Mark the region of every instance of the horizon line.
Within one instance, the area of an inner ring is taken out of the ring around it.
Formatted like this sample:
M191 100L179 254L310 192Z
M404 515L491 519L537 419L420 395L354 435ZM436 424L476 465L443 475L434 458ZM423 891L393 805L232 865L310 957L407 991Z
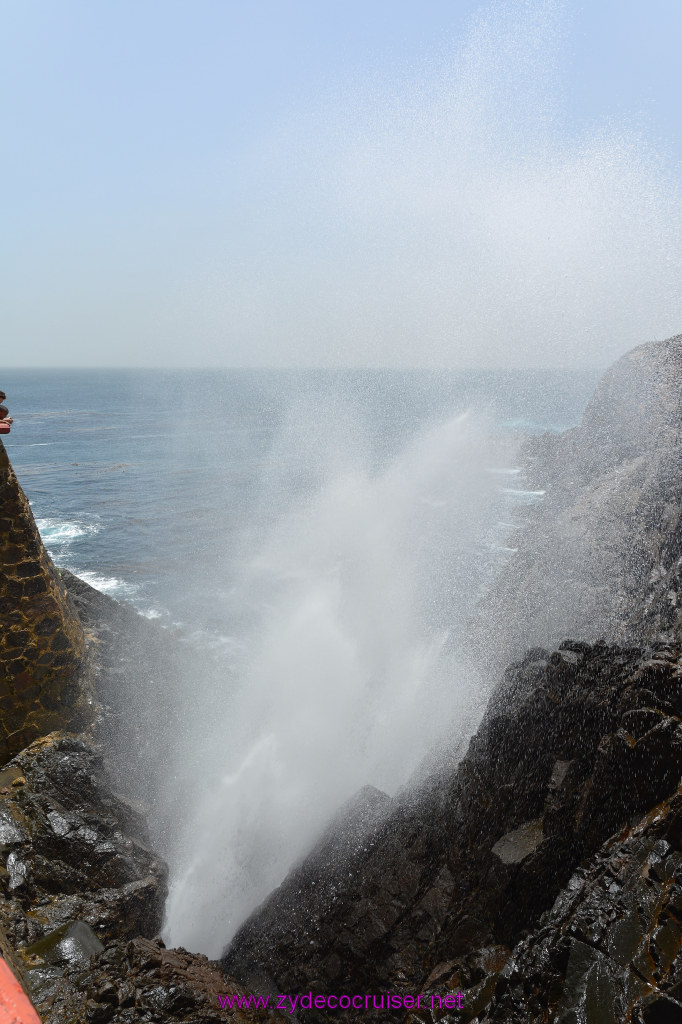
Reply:
M96 371L110 372L123 371L192 372L215 371L244 372L319 372L331 373L354 372L419 372L442 373L550 371L573 371L590 372L606 369L614 363L616 359L609 362L590 364L527 365L467 366L454 367L415 365L406 366L384 365L352 365L322 366L301 365L281 366L255 366L239 364L231 365L186 365L182 366L144 365L92 365L84 364L63 366L57 365L43 365L39 366L17 365L5 366L0 369L0 373L21 372L75 372Z

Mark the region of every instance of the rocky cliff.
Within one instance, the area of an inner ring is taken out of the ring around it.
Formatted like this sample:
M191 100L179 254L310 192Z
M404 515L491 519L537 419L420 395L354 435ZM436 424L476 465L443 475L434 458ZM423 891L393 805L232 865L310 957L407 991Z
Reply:
M480 618L496 624L475 636L490 665L531 642L535 645L506 671L465 757L392 800L366 793L243 926L223 958L224 967L239 978L286 992L421 993L438 1011L414 1009L405 1020L609 1022L682 1020L681 977L680 852L678 785L682 776L682 672L677 594L680 569L682 337L634 350L606 374L577 429L537 439L526 446L525 485L547 493L519 534L518 549L479 610ZM396 1020L396 1014L368 1008L350 1019ZM463 1008L449 1011L440 1002L450 992L460 993ZM359 810L367 824L349 846L339 843L339 835L357 836ZM309 1019L330 1020L333 1014L312 1010Z
M506 672L504 683L462 762L417 791L407 791L389 804L372 795L373 814L365 815L366 827L357 835L357 808L351 811L242 928L223 960L227 971L249 983L259 976L280 991L433 993L462 990L465 1008L456 1019L470 1020L494 992L493 975L506 964L513 948L538 922L579 866L609 838L676 791L682 772L682 669L678 647L667 645L644 649L566 642L555 652L536 650ZM352 846L335 855L330 845L346 832Z
M523 485L545 494L511 542L517 549L479 610L478 653L498 669L526 647L559 643L566 636L620 643L637 642L664 632L671 637L679 635L682 609L682 335L667 341L640 346L620 359L601 380L579 426L560 435L548 434L527 441L522 454L524 465Z

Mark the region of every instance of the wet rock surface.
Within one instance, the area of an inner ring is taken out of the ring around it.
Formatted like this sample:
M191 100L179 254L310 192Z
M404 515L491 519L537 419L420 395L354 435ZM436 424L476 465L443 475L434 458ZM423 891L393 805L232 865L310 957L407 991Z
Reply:
M137 938L127 942L114 942L92 955L85 967L74 965L58 975L45 976L41 983L41 998L37 1004L44 1024L109 1024L134 1024L138 1022L186 1022L190 1024L217 1024L232 1020L238 1024L275 1023L284 1021L283 1015L268 1009L227 1007L225 997L230 996L248 1000L250 993L240 985L224 978L217 966L203 956L180 949L167 951L160 939L151 940Z
M97 941L139 935L154 935L160 928L166 891L166 864L150 850L145 820L134 806L112 794L104 777L101 754L78 737L56 733L37 741L7 764L0 774L0 841L3 861L0 870L0 923L15 949L29 947L79 921Z
M584 858L588 858L613 834L676 790L682 771L682 668L677 647L665 643L645 650L566 642L556 652L535 649L510 669L465 757L455 770L448 769L419 790L404 793L337 863L333 874L318 867L326 862L324 846L302 863L241 929L222 961L226 970L244 982L258 974L284 993L314 990L319 992L424 991L427 979L460 959L474 980L477 972L465 959L484 949L509 950L538 922Z
M218 994L250 995L202 956L181 950L166 950L157 935L161 927L167 888L167 866L150 848L146 823L137 806L111 792L100 752L76 736L57 733L39 740L0 770L0 926L16 953L14 965L45 1024L88 1022L179 1021L207 1024L228 1019L247 1022L275 1020L279 1015L251 1008L222 1010Z
M682 335L665 341L643 345L626 354L605 374L586 410L581 425L562 434L545 434L528 440L520 458L525 470L518 486L540 494L534 507L523 507L523 527L514 533L513 545L515 549L483 603L478 620L485 628L472 624L472 645L480 659L491 664L496 672L526 648L538 643L554 646L567 636L618 643L640 643L663 633L679 636L682 608Z
M176 824L196 798L196 786L204 771L201 745L194 741L195 732L186 726L197 714L196 681L217 676L212 651L203 652L177 634L143 617L131 606L108 597L64 569L61 579L90 639L92 674L101 710L95 734L105 754L110 773L121 792L155 813L148 814L154 847L164 856L169 855ZM224 694L220 687L203 688L200 715L224 715Z
M485 979L492 993L484 1008L462 1018L497 1024L537 1024L550 1020L562 1024L662 1024L682 1021L682 789L650 811L639 823L609 840L585 866L576 872L533 933L517 945L500 972L488 972ZM452 975L443 991L462 981L461 976ZM474 1010L473 1001L465 990L464 1001Z
M61 571L62 580L70 599L91 639L93 677L102 712L98 733L119 784L137 799L150 803L157 798L158 767L182 733L182 704L176 697L186 679L191 679L190 652L169 633L138 614L132 606L119 602L100 592L66 570Z

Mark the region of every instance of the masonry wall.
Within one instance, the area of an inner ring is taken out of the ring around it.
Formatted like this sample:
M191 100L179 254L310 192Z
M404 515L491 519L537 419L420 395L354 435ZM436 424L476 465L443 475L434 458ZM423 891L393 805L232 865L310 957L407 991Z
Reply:
M54 566L43 545L27 499L19 485L3 444L0 440L0 764L4 762L39 736L59 728L68 728L81 716L83 667L85 642L82 628Z

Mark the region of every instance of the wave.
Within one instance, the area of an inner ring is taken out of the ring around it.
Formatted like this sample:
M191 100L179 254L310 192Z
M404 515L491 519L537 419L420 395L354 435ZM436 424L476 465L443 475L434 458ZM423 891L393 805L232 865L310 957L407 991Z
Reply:
M91 565L93 561L78 551L78 541L94 537L102 531L102 526L99 520L93 517L68 520L46 517L37 519L36 523L44 543L55 564L60 568L66 569L95 589L117 600L130 602L142 616L150 620L159 620L168 617L168 612L150 603L149 595L144 593L144 584L140 582L132 582L114 575L110 576L82 567L83 563Z
M513 505L531 505L540 502L546 494L545 490L528 490L509 488L501 488L502 492L505 496L508 502Z
M127 582L116 577L106 577L92 571L70 569L76 576L98 591L120 600L128 600L134 597L140 590L140 585ZM152 608L153 614L146 617L153 618L157 616Z
M40 518L35 521L43 540L48 549L53 545L65 546L82 537L93 536L100 532L100 524L96 522L72 521L66 521L49 518Z
M242 653L244 649L244 642L232 634L219 633L213 630L200 628L187 632L187 623L177 621L172 624L177 631L177 638L179 642L186 643L199 649L210 650L217 654L229 656Z
M141 614L146 618L150 620L156 620L160 619L164 617L164 612L158 609L152 607L145 610L141 610Z

